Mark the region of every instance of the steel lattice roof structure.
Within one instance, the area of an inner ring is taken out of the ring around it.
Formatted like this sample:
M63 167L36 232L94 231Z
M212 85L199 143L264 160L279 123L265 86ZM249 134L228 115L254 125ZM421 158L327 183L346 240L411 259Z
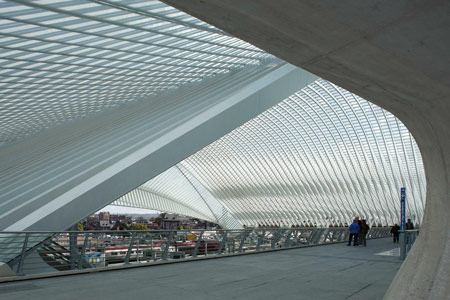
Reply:
M257 48L207 24L158 1L18 1L0 1L0 153L2 157L0 164L0 230L65 229L83 217L116 200L113 204L171 211L215 222L226 228L238 228L243 226L340 225L359 215L373 223L390 224L399 220L399 187L407 187L408 215L420 224L423 214L426 186L421 156L411 135L403 124L391 114L351 93L311 74L288 64Z
M0 137L0 142L6 143L26 135L114 107L127 102L150 96L186 83L192 83L248 65L254 65L272 56L203 22L158 1L0 1L0 28L2 36L0 40L0 95L2 107Z
M407 129L395 116L379 107L327 81L319 79L240 127L113 203L118 205L164 209L198 217L230 227L236 227L236 222L248 226L267 226L342 225L358 215L375 224L394 224L400 214L399 192L401 187L406 187L408 203L407 215L419 224L423 216L426 182L421 156L416 143ZM207 217L189 210L194 209L210 213L207 203L214 203L223 209ZM177 174L181 174L184 182L180 184ZM171 202L179 205L171 207Z

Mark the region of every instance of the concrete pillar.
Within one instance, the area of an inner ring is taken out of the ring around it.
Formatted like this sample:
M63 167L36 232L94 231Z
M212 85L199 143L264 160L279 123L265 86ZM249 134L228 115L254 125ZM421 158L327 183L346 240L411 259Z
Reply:
M450 21L448 17L450 6L449 1L404 0L388 2L366 0L358 1L336 1L318 0L313 1L265 0L212 0L208 1L188 0L163 0L163 1L257 46L291 63L339 85L392 112L409 128L419 145L424 162L427 179L427 200L422 230L417 241L386 294L385 299L447 299L450 294L450 87Z
M450 97L447 103L442 103L426 115L421 115L420 119L406 119L410 129L419 145L423 157L427 179L427 200L422 228L419 237L396 276L386 294L385 299L446 299L450 294L450 194L449 190L450 182L450 124L448 117L443 115L449 112Z

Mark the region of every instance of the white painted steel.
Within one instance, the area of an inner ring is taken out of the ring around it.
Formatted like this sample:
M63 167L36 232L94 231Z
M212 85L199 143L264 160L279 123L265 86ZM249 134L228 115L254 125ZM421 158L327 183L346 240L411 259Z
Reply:
M222 228L239 229L243 227L209 192L199 183L197 179L190 174L182 165L177 165L164 172L146 183L115 201L112 205L153 209L173 212L205 220L219 224Z
M192 181L207 192L209 200L224 207L239 223L248 226L267 226L342 225L349 222L356 216L367 219L370 224L392 225L399 222L400 209L399 192L401 187L406 187L408 208L405 215L418 225L422 222L426 185L424 170L417 145L406 127L389 112L335 85L320 79L226 135L119 200L116 204L166 210L191 215L197 214L187 209L194 207L205 215L211 213L200 194L193 191ZM181 168L191 176L190 182L178 179ZM168 201L164 204L153 199L165 194ZM170 207L176 203L187 207ZM137 198L146 203L139 204ZM215 221L211 215L207 220Z
M63 126L58 127L1 148L3 158L0 162L0 229L14 230L37 229L53 230L67 228L86 216L96 211L177 163L280 101L301 86L305 86L317 78L313 75L274 59L257 66L251 66L165 93L109 111Z
M203 22L158 1L17 1L0 1L0 153L0 228L13 230L36 229L62 230L153 177L284 98L295 90L296 86L309 84L316 77L290 66L283 66L280 60ZM220 204L218 208L210 209L220 221L232 227L240 226L225 212L219 216Z
M139 159L130 158L169 128L171 119L189 120L187 111L204 110L212 104L211 94L227 95L238 90L258 89L277 80L262 81L249 88L256 78L270 72L270 55L199 20L157 1L69 1L33 2L17 0L0 2L1 32L0 86L4 87L1 92L0 140L3 144L2 177L0 207L3 227L14 225L16 230L29 227L116 174ZM171 210L215 221L228 228L250 225L344 224L355 215L364 216L374 223L391 224L398 215L397 189L405 184L411 204L408 213L418 224L422 218L425 189L420 155L406 129L388 114L359 100L353 95L324 81L319 82L297 93L284 102L220 141L180 164L172 174L183 174L185 182L177 187L162 184L164 175L149 187L144 186L121 199L121 204ZM96 197L107 197L90 201L88 212L112 200L105 191L98 190ZM281 90L274 89L261 101L276 104ZM134 178L110 194L119 196L126 192L137 175L129 175ZM20 142L27 135L53 127L42 135ZM243 121L257 112L240 111ZM187 87L172 94L163 92L183 85ZM210 84L194 84L206 78ZM177 129L170 134L177 137L182 130ZM124 102L139 103L126 108ZM16 145L4 146L18 140Z
M5 144L52 127L147 97L178 87L249 65L256 65L272 56L203 22L158 1L0 1L0 120L0 143Z

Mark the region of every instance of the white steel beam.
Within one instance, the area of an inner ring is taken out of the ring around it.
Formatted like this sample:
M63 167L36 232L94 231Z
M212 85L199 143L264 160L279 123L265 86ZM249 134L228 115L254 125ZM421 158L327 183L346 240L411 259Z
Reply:
M258 66L252 66L207 80L135 103L127 104L109 112L103 112L93 118L85 118L1 148L0 177L0 229L9 231L32 230L62 230L101 208L192 154L315 80L316 76L290 65L274 60Z

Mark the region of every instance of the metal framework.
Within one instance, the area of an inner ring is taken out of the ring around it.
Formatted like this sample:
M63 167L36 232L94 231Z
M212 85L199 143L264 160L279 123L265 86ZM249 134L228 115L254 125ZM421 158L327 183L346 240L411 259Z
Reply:
M12 1L0 1L0 107L2 112L0 116L0 143L7 143L48 128L103 111L127 102L138 100L187 83L198 82L205 78L224 73L250 65L257 65L262 61L272 56L199 20L157 1L26 1L16 0Z
M426 188L421 156L408 130L392 115L352 94L321 79L302 89L317 77L286 64L257 48L158 1L67 1L63 0L33 1L0 1L0 152L0 230L64 230L80 219L116 199L116 204L174 211L216 222L227 228L262 225L342 225L356 215L367 218L371 223L389 224L398 220L398 190L403 186L407 187L408 215L418 224L422 218ZM295 92L288 99L215 142L129 194L122 196Z
M201 258L260 252L344 242L348 241L348 229L344 227L336 228L252 228L228 230L172 230L132 231L40 232L4 232L0 237L0 244L1 248L10 247L11 243L18 245L15 250L8 253L0 253L0 261L7 261L12 273L17 275L44 274L48 272L78 270L121 266L130 266L138 264L160 263L165 261ZM389 236L389 227L372 227L367 235L368 239L380 238ZM415 240L409 239L408 248ZM29 242L41 240L38 244Z
M0 229L6 230L59 229L68 228L86 216L91 214L174 165L275 104L296 90L298 85L305 86L317 78L307 72L278 61L273 61L256 66L251 66L168 92L151 98L121 106L117 109L48 130L2 147L2 159L0 163Z
M388 225L398 222L400 205L399 197L400 187L406 187L408 203L407 216L419 224L422 219L426 192L425 175L419 150L407 128L390 113L351 93L324 80L317 80L272 108L183 161L165 173L150 181L138 190L153 186L156 195L170 193L173 202L190 203L191 199L182 194L192 187L193 180L207 194L208 201L224 206L226 214L230 214L242 224L249 226L264 226L343 225L356 216L364 217L372 224ZM170 210L168 206L138 202L135 191L119 200L116 204ZM174 185L167 184L173 174L181 169L192 178L185 184ZM199 193L195 202L198 206L205 199ZM171 210L189 215L189 210L181 208Z
M239 229L243 227L240 222L234 218L224 206L214 198L210 192L181 164L178 164L136 189L125 195L113 203L113 205L146 208L151 208L166 211L177 212L182 214L216 223L225 228Z

